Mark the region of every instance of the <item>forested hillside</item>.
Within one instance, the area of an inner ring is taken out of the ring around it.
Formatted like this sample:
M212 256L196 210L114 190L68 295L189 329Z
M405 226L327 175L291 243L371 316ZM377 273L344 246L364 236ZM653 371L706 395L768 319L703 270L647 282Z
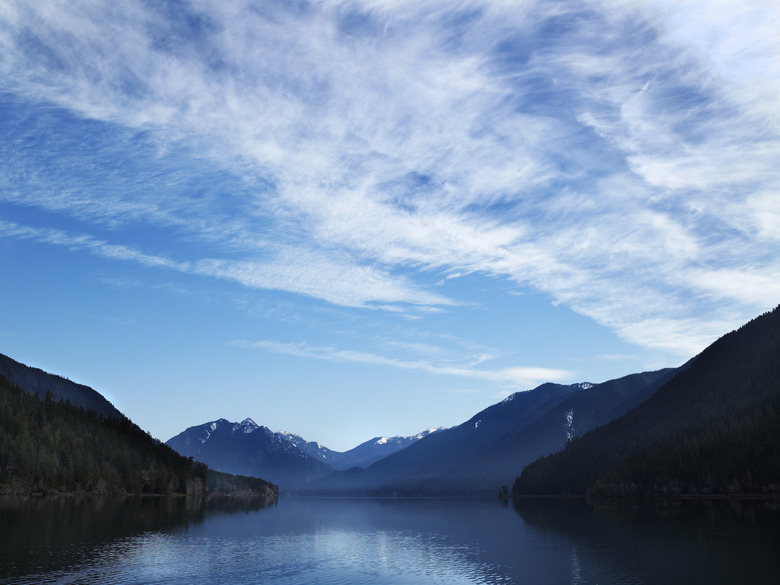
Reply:
M276 494L276 487L260 479L235 477L211 472L206 466L179 455L172 449L157 441L125 417L106 417L91 410L53 399L50 393L43 399L28 393L0 375L0 493L112 493L157 494L185 493L192 495L211 493L248 492L269 496Z
M588 490L594 495L645 494L770 494L780 492L780 312L780 307L755 319L736 331L724 336L701 353L687 369L674 377L643 404L625 415L572 441L564 451L541 459L526 467L514 484L514 495L539 494L580 494Z
M0 376L4 377L11 383L20 387L26 392L37 396L43 399L48 393L54 401L66 401L76 406L82 406L86 409L92 410L106 417L113 418L119 418L123 416L105 397L95 390L87 386L21 363L3 354L0 354Z

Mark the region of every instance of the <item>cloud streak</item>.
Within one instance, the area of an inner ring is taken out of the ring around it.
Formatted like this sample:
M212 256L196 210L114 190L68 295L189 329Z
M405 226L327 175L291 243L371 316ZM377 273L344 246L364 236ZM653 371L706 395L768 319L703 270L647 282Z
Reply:
M268 340L262 340L253 342L237 340L231 343L238 347L243 347L299 357L303 357L341 363L352 363L376 365L415 371L420 371L431 374L483 380L508 385L514 388L527 389L546 381L559 381L571 378L572 372L559 369L536 367L516 367L496 369L480 369L467 364L446 364L428 360L404 360L364 351L338 349L331 347L312 346L306 343L286 343Z
M322 299L339 306L352 307L392 309L392 306L375 306L379 302L393 303L399 309L402 304L424 307L453 305L448 299L420 289L402 279L391 278L383 271L339 261L329 256L315 255L303 250L300 257L258 262L206 259L194 262L174 260L161 255L148 254L129 246L112 244L85 234L72 234L62 230L34 228L0 220L0 235L65 247L108 259L131 262L148 267L166 269L184 273L235 281L249 288L281 290ZM354 289L354 282L361 282L362 289Z
M5 2L0 15L0 71L7 91L22 100L43 102L120 132L149 133L140 151L155 147L170 179L172 152L186 151L234 178L235 189L227 194L212 186L196 198L192 186L118 194L104 189L110 177L96 168L94 185L58 197L26 187L22 175L6 177L5 201L69 215L93 225L121 227L135 221L175 235L189 261L175 261L87 237L6 228L6 235L38 239L110 257L238 282L249 287L290 291L350 307L452 307L457 302L420 284L431 273L468 273L500 277L547 294L641 346L689 356L723 331L778 303L780 161L780 47L776 38L780 9L767 2L719 3L716 11L699 2L420 2L334 1L311 3L204 2L170 3L154 9L132 0L113 7L96 2L46 3ZM196 256L195 244L207 240L218 254ZM425 369L413 362L398 367ZM118 140L111 148L129 148Z

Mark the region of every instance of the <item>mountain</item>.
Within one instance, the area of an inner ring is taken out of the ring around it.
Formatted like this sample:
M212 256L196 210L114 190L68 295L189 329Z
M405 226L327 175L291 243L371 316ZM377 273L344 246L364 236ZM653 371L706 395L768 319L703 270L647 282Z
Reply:
M297 447L283 435L275 433L247 418L239 424L222 419L191 427L165 442L183 456L192 457L219 471L241 475L263 477L285 489L292 489L333 470L328 465L311 457Z
M463 468L467 473L488 479L499 479L499 472L504 480L501 485L510 485L519 470L542 455L551 454L563 448L571 441L589 431L631 410L637 402L647 398L680 370L669 368L656 371L633 374L591 386L568 397L552 407L542 416L529 424L514 427L479 458L471 461Z
M376 437L357 446L341 455L333 466L336 470L346 470L354 467L365 468L382 459L406 449L420 440L435 433L442 431L444 427L436 429L431 428L412 436Z
M298 435L282 432L280 433L298 448L312 457L325 463L335 470L346 470L354 467L365 468L379 460L404 449L430 434L442 430L442 428L436 429L431 428L412 436L376 437L365 442L345 452L333 451L316 442L308 442Z
M108 417L93 410L52 398L52 393L47 393L43 399L11 382L0 374L0 494L26 495L55 493L130 494L160 494L183 493L194 496L218 493L236 493L276 497L276 486L257 478L241 478L217 473L202 464L197 464L157 441L123 415Z
M541 455L555 452L570 440L630 408L636 396L650 394L674 372L670 369L637 374L595 385L588 383L565 385L547 383L529 391L515 393L500 403L490 406L459 426L442 430L421 439L405 449L378 461L364 470L351 469L314 480L308 489L321 492L390 495L468 495L494 493L499 486L511 483L518 470Z
M296 434L280 431L277 434L301 451L309 456L313 459L322 462L335 470L334 463L343 453L334 451L319 443L312 441L307 441L302 437Z
M780 311L779 307L719 339L692 360L686 369L673 377L637 408L569 443L565 450L527 465L515 482L513 492L516 496L532 494L580 494L589 491L594 495L639 494L776 493L780 491Z
M5 355L0 354L0 376L4 377L12 384L31 394L35 395L43 399L48 392L53 400L68 402L75 406L82 406L86 409L94 411L106 417L118 419L124 416L106 399L92 388L20 363Z

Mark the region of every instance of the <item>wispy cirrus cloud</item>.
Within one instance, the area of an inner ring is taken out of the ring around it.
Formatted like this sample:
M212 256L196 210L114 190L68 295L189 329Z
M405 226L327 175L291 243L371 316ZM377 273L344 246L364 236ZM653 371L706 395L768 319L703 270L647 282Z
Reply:
M428 359L400 359L379 354L357 350L338 349L333 347L314 346L304 342L288 343L268 340L250 341L237 340L231 343L238 347L243 347L294 356L312 358L334 362L368 364L410 370L420 371L431 374L483 380L503 384L507 384L514 388L526 389L547 381L558 381L571 378L572 372L560 369L535 367L517 367L493 369L478 368L475 364L449 363Z
M86 234L73 234L62 230L34 228L0 220L0 235L60 246L89 253L104 258L132 262L145 266L234 281L248 287L288 291L325 300L335 305L349 307L377 308L376 302L425 306L452 305L448 299L423 290L402 279L391 278L384 272L368 266L359 266L324 255L314 255L307 251L301 251L301 257L252 262L231 260L203 259L195 261L177 261L162 255L149 254L128 246L112 244ZM356 290L354 282L360 282L362 288ZM284 249L282 254L290 254L290 249Z
M780 145L778 7L767 2L681 2L570 1L566 2L386 2L353 0L303 4L230 2L149 5L130 1L111 7L101 3L4 3L0 28L0 70L6 90L22 101L47 102L110 130L106 145L118 153L148 153L153 144L167 189L113 191L105 188L117 174L98 164L91 184L52 195L49 177L35 190L26 182L35 158L18 157L25 171L6 176L3 200L70 215L100 226L139 222L173 235L181 246L207 241L216 251L182 262L140 254L138 246L50 237L48 241L119 258L315 297L341 306L452 306L455 301L416 282L434 270L504 277L547 294L640 345L689 356L719 334L778 301L780 210L778 205ZM202 190L175 178L198 167L201 160L231 176L229 193L212 183ZM177 169L172 153L183 149L194 157ZM142 144L126 145L128 134L148 133Z

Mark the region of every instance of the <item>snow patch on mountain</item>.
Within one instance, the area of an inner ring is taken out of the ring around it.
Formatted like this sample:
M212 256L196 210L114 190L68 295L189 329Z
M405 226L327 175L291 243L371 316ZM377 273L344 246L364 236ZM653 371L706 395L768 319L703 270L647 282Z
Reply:
M203 444L209 439L213 431L215 431L218 426L218 422L216 421L204 425L205 436L200 437L200 443Z
M398 435L393 437L388 437L384 436L376 438L372 441L376 445L385 445L392 442L400 446L405 447L412 443L417 441L431 434L444 429L444 427L437 428L430 428L415 435L405 436Z
M594 387L594 384L587 382L583 382L579 383L575 383L568 386L575 390L586 390ZM505 404L511 402L520 395L529 391L520 391L512 394L503 399L500 404Z
M440 427L436 428L429 428L422 432L417 434L410 438L412 438L418 440L424 438L424 437L439 431L445 430L445 427Z
M565 425L564 427L566 439L567 441L572 439L575 437L574 420L574 409L570 409L565 412Z

